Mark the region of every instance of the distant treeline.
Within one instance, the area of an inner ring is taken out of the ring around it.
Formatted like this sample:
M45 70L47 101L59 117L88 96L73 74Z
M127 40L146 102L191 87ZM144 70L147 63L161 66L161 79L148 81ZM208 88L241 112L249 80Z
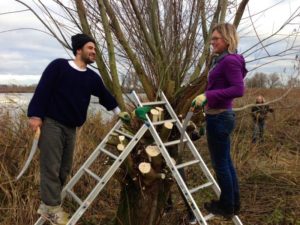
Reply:
M27 86L13 85L1 85L0 83L0 93L30 93L34 92L35 88L36 88L36 84Z

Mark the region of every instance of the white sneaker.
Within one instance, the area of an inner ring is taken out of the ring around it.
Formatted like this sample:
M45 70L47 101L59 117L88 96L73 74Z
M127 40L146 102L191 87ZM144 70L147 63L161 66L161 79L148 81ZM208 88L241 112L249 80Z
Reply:
M41 215L44 219L48 220L51 224L56 225L66 225L69 220L69 214L64 211L61 206L50 206L46 205L43 203L41 203L38 209L37 213Z
M194 225L197 224L197 221L195 217L193 216L191 217L190 217L188 222L189 222L190 225Z

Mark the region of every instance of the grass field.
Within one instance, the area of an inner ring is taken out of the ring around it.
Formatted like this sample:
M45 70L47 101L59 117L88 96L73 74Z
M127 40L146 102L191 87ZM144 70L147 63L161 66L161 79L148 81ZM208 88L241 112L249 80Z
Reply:
M253 126L249 109L236 113L237 123L232 139L232 155L239 177L241 190L242 206L240 217L245 225L300 225L300 101L300 90L293 89L285 98L271 105L275 112L274 115L270 114L266 121L265 142L258 144L252 144L251 139ZM33 134L28 130L25 113L16 118L7 113L2 114L0 118L0 225L16 225L33 224L37 218L36 210L39 204L39 170L38 153L35 157L29 169L24 176L17 183L14 179L27 158L31 144ZM78 131L76 150L73 169L73 175L109 130L113 123L103 124L100 113L89 117L88 121ZM119 183L115 180L111 180L100 195L78 224L98 224L109 225L115 216L119 195ZM161 225L174 225L185 224L186 210L176 187L173 187L175 208L163 218ZM249 89L244 97L239 99L235 103L235 108L255 102L255 95L263 94L267 100L275 99L283 95L286 90L278 89ZM195 143L210 169L210 162L208 154L206 141L204 137ZM208 224L232 224L221 219ZM82 191L89 187L90 183L84 183L77 188ZM192 171L187 170L187 176L197 181ZM201 201L204 196L199 196L196 200Z

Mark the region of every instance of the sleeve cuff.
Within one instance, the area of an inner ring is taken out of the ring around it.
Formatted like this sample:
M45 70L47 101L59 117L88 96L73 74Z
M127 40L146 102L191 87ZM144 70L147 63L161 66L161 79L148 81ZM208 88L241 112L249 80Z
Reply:
M118 115L121 111L119 107L118 106L112 110L115 115Z

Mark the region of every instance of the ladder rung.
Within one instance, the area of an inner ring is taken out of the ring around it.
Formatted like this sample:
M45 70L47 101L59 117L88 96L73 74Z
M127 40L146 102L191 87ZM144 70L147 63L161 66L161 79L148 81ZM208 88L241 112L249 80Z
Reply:
M68 189L66 190L68 194L70 194L73 199L80 205L84 204L83 203L81 199L72 191Z
M157 125L164 124L166 122L171 122L172 123L177 121L175 119L171 119L169 120L165 120L154 122L152 122L153 125Z
M115 132L120 134L123 135L128 138L133 139L133 136L130 135L120 130L115 130Z
M213 185L213 182L208 182L206 183L201 185L197 187L190 189L190 192L191 194L199 190L203 189L212 185Z
M164 145L167 146L175 145L180 143L180 140L174 140L176 141L165 142ZM183 139L183 142L186 142L187 140L188 139Z
M201 161L198 160L194 160L187 162L177 165L176 166L177 170L178 169L192 165L197 163Z
M100 182L101 178L93 172L87 168L84 168L85 173L86 172L95 179Z
M155 102L147 102L141 103L142 106L146 106L157 105L162 105L167 103L164 101L157 101Z
M204 220L207 221L211 219L215 216L215 215L211 213L209 214L205 216L204 215Z
M107 150L103 148L99 148L101 149L99 150L103 152L112 158L116 160L118 157Z

